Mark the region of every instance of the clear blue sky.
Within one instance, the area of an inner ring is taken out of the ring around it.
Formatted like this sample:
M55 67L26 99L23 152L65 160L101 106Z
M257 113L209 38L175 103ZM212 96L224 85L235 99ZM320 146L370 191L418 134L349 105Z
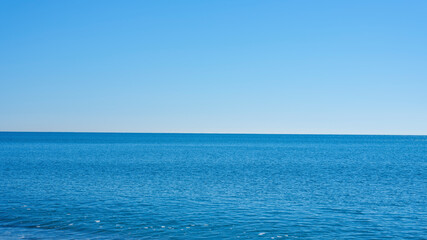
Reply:
M252 1L248 0L218 1L161 1L34 1L2 0L0 4L0 131L100 131L149 132L225 132L272 133L427 134L427 1L360 0L348 1Z

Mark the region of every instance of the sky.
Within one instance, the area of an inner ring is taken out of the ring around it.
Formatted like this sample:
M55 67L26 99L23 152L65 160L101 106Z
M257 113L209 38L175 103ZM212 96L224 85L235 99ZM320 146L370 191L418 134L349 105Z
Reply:
M0 4L0 131L121 132L269 133L298 134L427 134L427 1L362 0L334 1L283 0L279 1L228 0L202 1L198 0L114 1L100 0L46 1L2 0Z

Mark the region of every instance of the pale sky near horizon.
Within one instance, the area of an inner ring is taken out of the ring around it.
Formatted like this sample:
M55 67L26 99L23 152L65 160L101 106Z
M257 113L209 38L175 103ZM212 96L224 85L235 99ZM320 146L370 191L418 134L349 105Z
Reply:
M27 1L5 0L0 2L0 131L176 132L291 133L370 134L427 134L427 1L355 1L255 1L251 0L219 1L104 1Z

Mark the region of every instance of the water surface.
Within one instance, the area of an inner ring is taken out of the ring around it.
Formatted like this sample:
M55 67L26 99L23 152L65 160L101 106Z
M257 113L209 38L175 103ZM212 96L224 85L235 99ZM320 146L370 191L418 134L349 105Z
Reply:
M218 239L427 239L427 136L362 136L328 135L250 135L228 134L120 134L98 133L12 133L2 132L0 136L0 239L11 239Z

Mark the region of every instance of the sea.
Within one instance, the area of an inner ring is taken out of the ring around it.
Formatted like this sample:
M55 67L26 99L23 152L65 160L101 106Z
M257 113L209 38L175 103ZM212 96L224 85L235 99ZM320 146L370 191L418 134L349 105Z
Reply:
M427 136L327 135L208 134L107 133L44 133L0 132L0 239L427 239Z

